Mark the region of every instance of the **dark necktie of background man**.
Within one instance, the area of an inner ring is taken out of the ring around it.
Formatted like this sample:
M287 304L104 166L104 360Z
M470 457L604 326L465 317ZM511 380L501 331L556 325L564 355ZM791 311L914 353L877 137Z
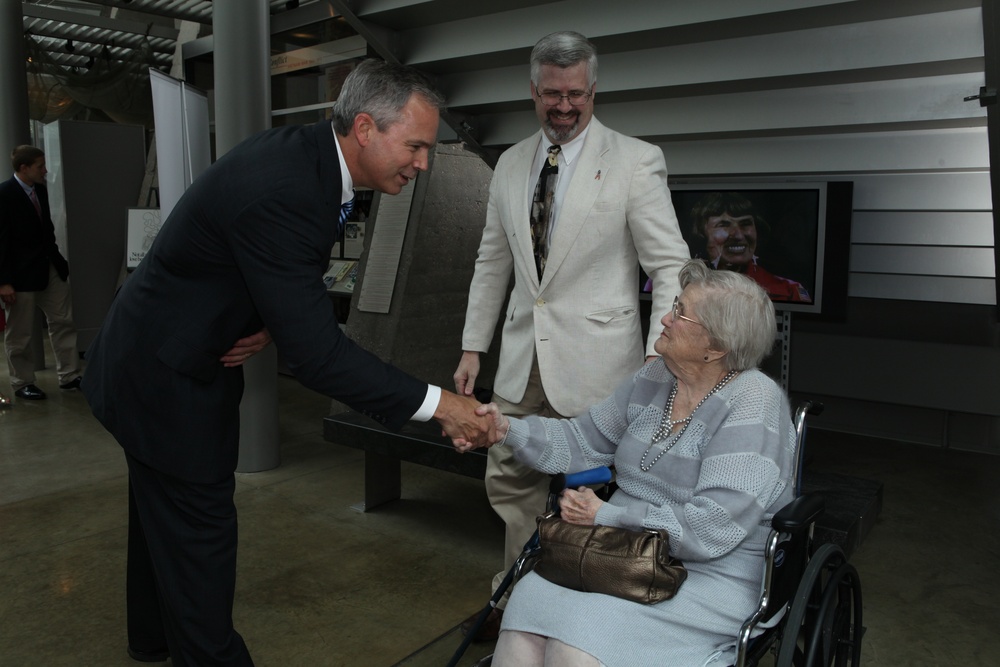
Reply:
M543 274L548 250L548 240L554 192L558 179L558 164L557 157L562 147L554 145L548 148L548 156L543 165L535 188L530 213L531 233L537 272L540 281Z
M29 197L35 209L40 220L42 215L40 204L34 187L29 191Z

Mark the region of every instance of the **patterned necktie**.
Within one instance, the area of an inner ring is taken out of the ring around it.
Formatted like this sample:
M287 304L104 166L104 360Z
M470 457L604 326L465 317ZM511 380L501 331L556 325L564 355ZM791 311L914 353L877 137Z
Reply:
M558 179L558 164L557 157L562 147L554 145L548 148L548 156L543 165L534 192L530 212L531 235L538 278L542 279L548 252L551 217L554 192Z
M345 224L353 210L355 201L355 200L352 196L352 199L342 205L340 209L338 224L338 238L343 235Z
M40 220L42 215L40 204L36 192L34 188L32 188L29 193L29 197L35 209Z

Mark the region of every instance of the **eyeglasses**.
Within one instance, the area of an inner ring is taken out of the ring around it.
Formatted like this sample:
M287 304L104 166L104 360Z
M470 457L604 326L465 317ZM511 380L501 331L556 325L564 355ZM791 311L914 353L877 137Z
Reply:
M695 324L700 326L704 326L703 324L678 312L679 296L675 296L673 303L672 310L672 319L675 321L681 319Z
M536 90L537 97L547 106L556 106L560 104L563 99L567 99L572 106L581 106L587 103L592 96L592 92L588 91L572 91L568 94L564 95L557 92L539 92Z

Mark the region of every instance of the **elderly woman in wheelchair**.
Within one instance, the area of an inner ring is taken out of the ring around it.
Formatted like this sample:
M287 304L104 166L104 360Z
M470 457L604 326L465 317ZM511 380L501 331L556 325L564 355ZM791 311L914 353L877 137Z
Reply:
M796 439L786 395L757 367L772 347L776 328L773 305L762 288L746 277L729 271L713 271L699 261L690 261L680 272L682 292L662 321L663 330L655 348L662 358L648 363L604 401L575 419L507 418L492 404L478 409L494 417L501 446L512 447L520 461L547 473L574 472L598 466L615 466L618 488L606 502L587 487L565 490L560 500L563 521L634 529L665 529L669 534L670 554L683 562L689 574L672 599L646 605L609 595L567 589L530 572L516 585L506 609L493 663L498 667L533 665L732 665L734 639L745 619L758 609L766 543L774 513L795 498L792 486Z

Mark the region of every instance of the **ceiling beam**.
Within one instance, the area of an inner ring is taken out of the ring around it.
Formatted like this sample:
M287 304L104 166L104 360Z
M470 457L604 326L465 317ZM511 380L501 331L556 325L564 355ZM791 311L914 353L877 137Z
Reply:
M388 62L402 64L398 54L399 37L397 32L359 18L352 8L350 0L326 0L359 35L363 37L372 49ZM445 108L440 113L442 118L446 123L466 145L468 149L480 156L489 166L494 167L498 156L497 152L482 146L474 132L476 119L467 115L462 115Z
M206 5L207 8L201 11L180 11L167 8L162 3L134 3L129 0L77 0L84 3L120 9L133 13L145 13L154 16L199 23L211 26L212 18L211 5ZM157 6L149 6L153 4Z
M79 12L66 11L24 2L22 2L22 10L24 18L34 18L51 21L94 28L176 40L179 33L178 29L159 25L142 23L137 21L117 19L92 15Z
M91 46L100 47L105 45L122 48L137 49L147 46L152 52L167 54L172 57L174 50L174 42L160 38L150 39L130 33L117 33L108 31L83 33L62 27L53 28L48 25L42 26L36 23L27 28L25 32L48 50L64 51L65 42L72 41L77 46Z
M364 38L370 47L376 51L384 60L397 64L401 63L398 53L398 37L397 33L376 24L360 19L353 9L349 0L327 0L330 6L360 35Z
M108 44L73 40L74 49L72 53L66 50L64 45L67 40L63 38L55 42L32 35L31 39L35 42L37 50L45 53L54 61L59 62L81 58L85 60L89 57L100 58L104 57L109 59L122 61L132 59L136 53L142 52L142 48L119 44L111 48ZM150 50L149 57L159 63L168 63L172 61L172 54L162 51Z

